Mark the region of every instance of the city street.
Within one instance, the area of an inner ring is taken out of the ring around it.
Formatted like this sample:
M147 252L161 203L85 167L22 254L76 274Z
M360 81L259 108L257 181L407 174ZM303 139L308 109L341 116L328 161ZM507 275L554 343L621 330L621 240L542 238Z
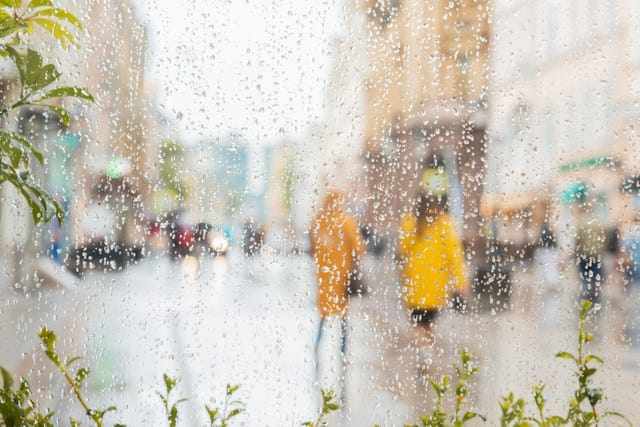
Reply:
M510 426L526 418L527 423L551 424L610 425L640 424L640 213L640 3L628 1L384 0L311 2L122 0L0 0L0 105L0 365L19 378L12 382L0 374L0 427L17 425L29 402L6 391L27 378L38 407L53 411L52 426L97 424L137 426L226 427L225 413L235 415L228 426L407 426L423 424ZM58 357L39 339L43 329L56 332ZM340 408L325 415L327 390ZM595 305L585 321L585 298Z
M233 251L226 257L197 259L190 257L177 264L162 256L152 256L120 273L92 274L77 283L77 290L47 289L21 296L17 291L3 301L2 313L8 320L0 330L0 363L32 378L35 385L52 388L36 391L60 415L75 407L70 395L55 390L66 389L59 375L49 376L52 370L42 369L42 353L36 344L39 324L46 324L59 334L60 350L70 355L83 354L92 370L87 395L94 406L118 405L117 421L132 425L163 425L163 411L157 391L163 391L162 373L180 377L180 385L172 397L189 399L179 406L183 425L205 425L205 405L222 405L226 383L241 385L236 397L245 404L246 410L237 420L237 425L298 425L303 421L314 420L319 401L313 350L319 321L314 304L314 278L310 258L304 255L281 255L265 252L249 259ZM499 416L498 398L512 391L532 402L531 386L545 381L550 411L565 409L572 385L572 370L566 361L553 358L559 350L574 351L576 315L570 311L572 292L559 292L539 311L543 296L532 291L533 274L521 273L516 278L513 309L505 313L443 314L437 324L437 346L443 353L434 353L434 372L452 373L448 366L462 345L478 354L480 374L472 384L473 405L495 425ZM399 425L414 420L428 408L432 395L418 379L408 319L399 303L397 281L391 259L367 257L365 267L371 294L353 299L348 324L345 410L330 418L331 425ZM640 383L640 353L628 349L617 336L619 319L605 308L594 349L606 362L596 379L605 386L606 408L618 410L637 423L640 413L628 396ZM326 333L320 358L329 366L337 344ZM553 401L561 396L562 404Z

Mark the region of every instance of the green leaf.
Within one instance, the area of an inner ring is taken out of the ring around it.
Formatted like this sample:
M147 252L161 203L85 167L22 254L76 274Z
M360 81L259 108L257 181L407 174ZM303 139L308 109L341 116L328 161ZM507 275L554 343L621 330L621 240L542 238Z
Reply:
M39 102L47 99L61 97L75 97L85 99L94 102L93 96L89 93L87 89L83 88L73 87L60 87L51 90L47 92L41 97L31 102Z
M19 181L11 180L12 184L16 187L23 196L30 207L34 221L37 224L44 221L48 221L56 216L61 223L64 218L64 212L56 200L38 186L24 181Z
M164 375L163 373L163 378L165 385L165 386L167 393L167 397L172 390L178 382L178 378L173 378L169 377L166 373Z
M10 391L13 385L13 378L10 372L5 369L6 368L0 367L0 373L2 377L3 381L3 389L7 391Z
M40 68L38 71L29 69L28 71L30 74L25 84L29 89L33 92L40 90L46 87L58 79L62 75L52 64L48 64Z
M595 361L601 364L605 363L604 362L600 357L594 355L590 355L588 356L587 356L584 363L587 364L591 361Z
M71 366L71 365L77 361L81 360L84 358L81 356L77 356L72 358L68 361L67 360L66 366L67 368Z
M456 387L456 396L459 397L466 397L467 391L466 387L463 385L461 384Z
M592 305L591 301L587 300L585 300L582 305L580 313L580 317L583 318L587 316L589 311L592 307Z
M27 59L25 54L16 50L13 46L5 46L5 48L8 53L10 57L13 61L17 68L22 85L24 85L28 77L27 70Z
M7 151L16 150L26 155L26 151L35 156L41 166L44 162L44 158L42 153L34 148L30 142L23 137L15 133L2 130L0 130L0 143L4 147L4 143L9 144L6 148Z
M81 388L84 381L89 374L90 373L90 369L86 368L80 368L77 372L74 379L74 382L78 388Z
M173 406L170 410L168 417L168 420L170 424L170 427L176 427L178 416L178 411L176 406Z
M18 22L10 15L5 11L0 9L0 39L11 35L25 28L25 25Z
M0 5L16 8L20 7L22 3L22 0L0 0Z
M50 33L53 37L61 43L62 47L66 50L70 44L75 44L75 39L73 35L65 26L58 22L54 20L47 18L40 17L36 17L32 20L36 23L46 31Z
M323 408L324 412L329 413L335 411L339 409L339 405L335 403L328 403L323 406Z
M45 354L47 357L54 365L59 367L61 365L58 354L56 352L48 350L45 350Z
M8 132L0 131L0 155L5 155L10 162L11 169L12 167L15 171L23 162L26 165L28 163L28 159L26 149L20 145L15 143L14 141L10 136Z
M13 105L17 106L25 104L25 95L29 95L34 92L44 88L58 79L61 74L52 64L42 65L42 57L38 52L32 49L27 49L26 54L21 52L10 46L6 46L7 51L14 62L18 70L22 86L22 93L23 101Z
M433 380L429 380L429 382L438 395L442 394L443 393L443 389Z
M241 408L236 408L229 412L229 413L226 418L229 420L234 417L238 415L243 412L243 409Z
M71 116L69 112L65 108L52 105L48 104L37 104L35 105L40 105L45 107L53 111L64 125L68 125L69 124L71 120Z
M55 343L57 339L55 333L49 330L45 327L42 327L41 331L39 334L39 336L42 342L48 350L53 351L55 346Z
M37 224L43 221L48 221L55 216L61 224L64 220L64 212L57 201L46 192L37 186L24 181L14 176L8 175L7 179L22 195L29 206L34 222ZM54 356L55 350L51 349L46 350ZM56 363L59 364L60 360L56 357Z
M563 351L556 354L555 357L560 358L573 360L575 361L576 359L574 355L570 353L566 352Z
M53 4L51 0L33 0L28 4L27 9L32 9L40 7L53 7Z
M581 339L584 343L588 343L592 341L594 339L594 335L587 332L583 332L580 337Z
M468 421L479 416L477 413L471 412L466 412L463 417L462 420L463 424L464 423Z
M228 383L226 387L227 388L226 395L229 396L233 395L239 388L239 385L230 386Z
M72 14L64 9L58 8L48 8L38 11L34 16L51 16L63 21L65 21L81 30L82 26L81 22Z
M205 405L205 408L209 416L210 424L213 425L217 419L218 414L219 412L219 408L212 409L207 405Z

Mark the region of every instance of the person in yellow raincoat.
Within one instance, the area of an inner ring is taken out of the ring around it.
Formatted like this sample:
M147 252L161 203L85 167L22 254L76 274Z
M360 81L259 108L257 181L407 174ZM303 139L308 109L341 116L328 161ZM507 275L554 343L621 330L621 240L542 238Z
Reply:
M347 291L349 276L355 266L356 261L364 251L364 242L360 234L357 220L345 210L345 197L340 191L332 190L327 192L322 206L313 219L310 231L311 250L316 266L316 274L318 287L317 296L317 305L321 319L316 342L316 358L319 359L319 347L324 327L329 319L334 318L340 320L340 349L342 358L344 358L346 347L346 322L345 317L348 301ZM342 385L340 393L344 399ZM318 360L317 368L321 365Z
M465 271L462 244L451 217L447 212L446 193L422 191L418 197L415 213L402 217L398 246L399 254L402 261L402 276L403 282L402 293L405 304L411 311L411 318L416 324L418 346L422 347L432 343L431 327L439 311L448 306L452 297L463 298L468 294L468 284Z

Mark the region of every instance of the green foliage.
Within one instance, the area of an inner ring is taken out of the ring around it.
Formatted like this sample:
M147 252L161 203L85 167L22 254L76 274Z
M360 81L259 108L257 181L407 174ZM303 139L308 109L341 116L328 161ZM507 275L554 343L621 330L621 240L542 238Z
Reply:
M451 384L447 376L442 376L439 382L430 380L429 383L436 393L437 397L435 407L431 414L426 415L420 419L421 424L414 424L405 427L416 427L420 426L425 427L460 427L466 425L466 423L476 418L486 419L481 415L472 411L463 411L463 406L468 394L468 380L478 373L478 369L473 362L473 353L464 348L461 353L461 363L453 365L455 369L457 378L457 385L455 389L455 402L454 411L451 415L443 411L443 403Z
M323 400L323 403L318 415L318 417L315 423L310 421L303 423L302 426L309 427L319 427L328 426L324 420L325 417L331 413L339 409L339 405L335 402L336 398L333 390L327 390L322 389L321 392Z
M76 399L81 405L85 411L87 416L94 422L97 427L103 427L103 417L109 412L118 410L115 406L111 406L105 409L92 409L87 402L86 398L82 395L81 391L85 380L90 372L89 368L80 368L74 373L70 370L71 366L83 358L79 356L64 360L55 349L55 344L57 340L56 335L45 327L43 327L39 335L44 348L45 354L50 361L57 367L71 387ZM79 425L79 421L71 419L70 421L71 425Z
M244 405L239 400L233 400L233 396L239 387L238 385L232 386L227 383L225 400L222 410L218 407L212 409L208 405L204 405L209 418L210 427L228 427L231 419L244 412Z
M594 337L583 328L591 313L591 305L587 300L581 308L578 336L578 350L576 354L564 351L556 354L557 358L570 361L575 367L577 388L571 395L566 415L545 415L546 399L544 395L545 385L539 385L533 388L534 403L537 410L535 415L526 415L526 402L510 393L499 401L502 414L500 425L504 427L600 426L606 418L617 417L632 425L625 417L616 412L598 411L598 405L603 399L603 390L592 385L592 377L597 371L596 364L603 364L602 359L586 351L586 346ZM460 364L455 364L457 383L454 389L446 375L438 381L429 381L437 396L435 407L431 413L423 416L420 423L405 427L460 427L475 419L487 420L476 412L463 409L468 395L469 380L478 372L472 353L463 348ZM16 389L12 374L0 367L2 386L0 390L0 426L7 427L53 427L53 413L48 410L42 413L31 398L31 393L27 380L21 379ZM102 410L90 408L81 391L90 370L84 367L72 371L72 367L80 361L81 357L64 358L56 350L56 334L43 327L39 335L47 358L57 367L71 387L76 398L91 421L98 427L102 426L104 415L117 409L112 406ZM205 405L210 427L229 427L233 419L246 410L242 402L234 398L239 386L227 385L225 399L221 408ZM179 417L178 405L187 399L172 401L171 394L180 380L163 374L165 393L158 393L162 401L169 427L176 427ZM323 403L316 420L303 423L305 427L327 427L326 416L339 409L334 392L322 390ZM453 389L454 409L451 414L443 410L444 400L450 396ZM69 419L70 426L80 426L79 420ZM123 427L120 423L114 427Z
M508 397L503 397L500 404L502 411L501 426L524 427L534 425L545 427L549 427L566 425L583 427L592 426L598 426L602 420L608 417L618 417L631 424L624 416L616 412L599 412L597 406L603 399L603 389L592 385L592 378L597 372L596 364L604 363L601 358L586 351L586 346L594 339L593 335L585 330L585 324L592 313L591 301L583 301L579 315L578 346L577 354L565 351L555 354L557 358L571 361L574 365L577 387L570 399L567 414L563 416L557 415L545 416L544 411L546 400L543 393L545 386L541 385L534 387L534 400L538 414L534 417L524 417L524 410L525 404L522 398L516 400L511 392Z
M504 427L510 426L521 427L527 427L531 425L525 420L525 401L521 398L516 399L512 391L508 396L502 397L499 403L502 412L501 421L501 426Z
M50 412L43 414L39 411L35 403L30 399L31 393L27 380L21 379L19 386L15 389L13 388L14 380L11 374L5 369L0 366L0 372L3 382L2 388L0 390L0 425L8 427L36 426L39 427L53 427L51 420L54 414Z
M165 373L163 377L165 388L165 394L158 392L164 406L166 416L170 427L175 427L179 418L178 405L187 399L181 398L174 402L170 402L170 394L177 384L179 380L178 378L171 378Z
M0 116L6 117L11 110L25 106L37 107L55 113L62 123L68 125L71 119L70 113L64 108L53 103L56 99L71 97L83 99L93 102L93 98L86 89L75 87L53 87L61 74L53 64L45 64L40 53L30 47L25 39L37 26L49 33L65 49L76 44L75 32L82 29L81 23L72 13L54 6L51 0L0 0L0 56L9 58L17 70L19 78L19 97L0 111ZM47 222L55 218L60 222L64 219L64 212L56 200L50 195L33 179L30 169L30 159L34 156L42 167L44 160L42 153L33 147L29 141L5 129L0 129L0 184L7 182L14 186L27 202L35 223Z

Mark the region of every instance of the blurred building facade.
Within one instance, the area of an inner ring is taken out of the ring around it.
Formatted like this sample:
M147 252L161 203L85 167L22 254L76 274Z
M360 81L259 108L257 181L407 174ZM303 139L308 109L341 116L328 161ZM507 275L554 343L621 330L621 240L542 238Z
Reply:
M312 208L317 209L328 189L334 188L351 193L351 208L360 213L367 199L367 190L364 185L363 164L362 155L365 130L365 88L363 82L363 76L368 63L367 19L360 11L358 1L345 1L342 17L341 30L333 37L330 54L331 60L329 78L324 97L324 117L321 123L311 127L306 137L304 146L299 143L300 155L296 160L301 160L304 165L300 170L309 179L300 185L298 193L303 194ZM311 211L304 214L304 222L308 228L312 216Z
M634 1L595 0L589 3L577 0L545 1L536 2L495 0L492 8L490 130L489 168L487 178L488 191L483 203L483 214L494 218L499 240L521 244L536 242L545 223L557 230L562 244L570 245L575 223L575 202L586 198L602 221L610 227L626 223L633 217L633 194L619 191L623 183L638 175L640 156L638 128L640 92L640 35L636 22L640 15L640 6Z
M180 175L189 190L182 207L192 216L192 220L196 222L202 221L213 224L236 222L246 213L242 211L246 206L250 206L264 194L263 185L259 185L255 192L251 186L252 172L257 175L257 168L253 168L249 143L242 136L230 134L225 136L202 141L196 144L182 146L185 152L183 163L185 167ZM263 180L265 175L259 173Z
M357 11L365 22L367 59L362 82L364 89L364 129L362 154L367 195L367 219L377 230L394 230L399 218L410 206L419 189L423 171L434 154L442 157L461 198L457 202L462 211L459 220L464 223L463 236L469 244L478 234L480 219L478 211L485 167L485 135L489 16L487 2L482 0L431 1L405 0L364 0L359 2Z

